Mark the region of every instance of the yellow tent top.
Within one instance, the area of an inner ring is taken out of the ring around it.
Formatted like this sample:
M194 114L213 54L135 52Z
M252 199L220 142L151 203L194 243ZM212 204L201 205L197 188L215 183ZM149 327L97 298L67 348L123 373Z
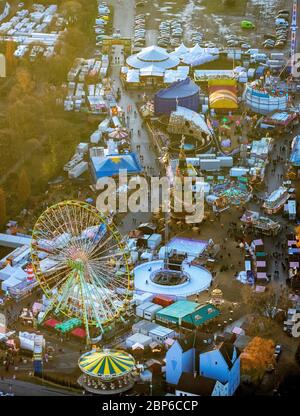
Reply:
M132 371L135 365L135 361L133 357L129 354L123 351L119 350L92 350L82 355L79 360L78 364L81 371L85 373L90 376L99 378L104 379L108 379L117 378L129 373Z
M234 92L227 89L221 89L221 88L216 91L212 92L209 96L209 100L210 108L217 109L237 109L238 107L238 103L236 94Z

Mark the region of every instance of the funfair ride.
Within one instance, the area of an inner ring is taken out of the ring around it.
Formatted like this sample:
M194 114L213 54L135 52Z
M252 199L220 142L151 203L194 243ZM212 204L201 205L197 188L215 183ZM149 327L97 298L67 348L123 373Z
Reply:
M112 221L91 205L81 201L65 201L49 207L38 219L33 229L31 251L33 270L40 285L49 300L49 304L39 323L43 321L50 312L58 316L63 315L68 318L79 318L85 327L88 343L94 343L100 340L104 332L118 320L124 321L131 293L130 268L129 254L126 246L121 236Z

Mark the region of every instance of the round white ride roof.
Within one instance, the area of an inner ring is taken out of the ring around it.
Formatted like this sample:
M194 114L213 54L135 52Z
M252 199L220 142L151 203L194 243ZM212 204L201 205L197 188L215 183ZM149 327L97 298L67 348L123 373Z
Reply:
M152 64L162 69L168 69L176 67L180 61L178 57L172 56L163 48L154 45L145 48L137 54L131 56L127 58L127 64L131 67L138 69L147 67Z

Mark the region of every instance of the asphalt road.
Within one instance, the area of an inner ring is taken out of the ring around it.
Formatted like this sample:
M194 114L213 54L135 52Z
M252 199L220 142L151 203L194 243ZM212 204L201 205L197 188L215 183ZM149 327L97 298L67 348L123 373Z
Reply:
M48 387L41 385L27 382L23 381L9 379L0 380L0 392L8 393L12 393L16 396L73 396L78 394L74 393L67 390L55 388Z

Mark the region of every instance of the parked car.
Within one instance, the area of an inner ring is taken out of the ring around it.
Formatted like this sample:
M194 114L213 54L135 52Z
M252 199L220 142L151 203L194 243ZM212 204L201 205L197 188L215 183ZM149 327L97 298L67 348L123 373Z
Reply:
M276 360L277 361L278 361L282 352L282 348L280 344L277 344L275 347L274 357Z

